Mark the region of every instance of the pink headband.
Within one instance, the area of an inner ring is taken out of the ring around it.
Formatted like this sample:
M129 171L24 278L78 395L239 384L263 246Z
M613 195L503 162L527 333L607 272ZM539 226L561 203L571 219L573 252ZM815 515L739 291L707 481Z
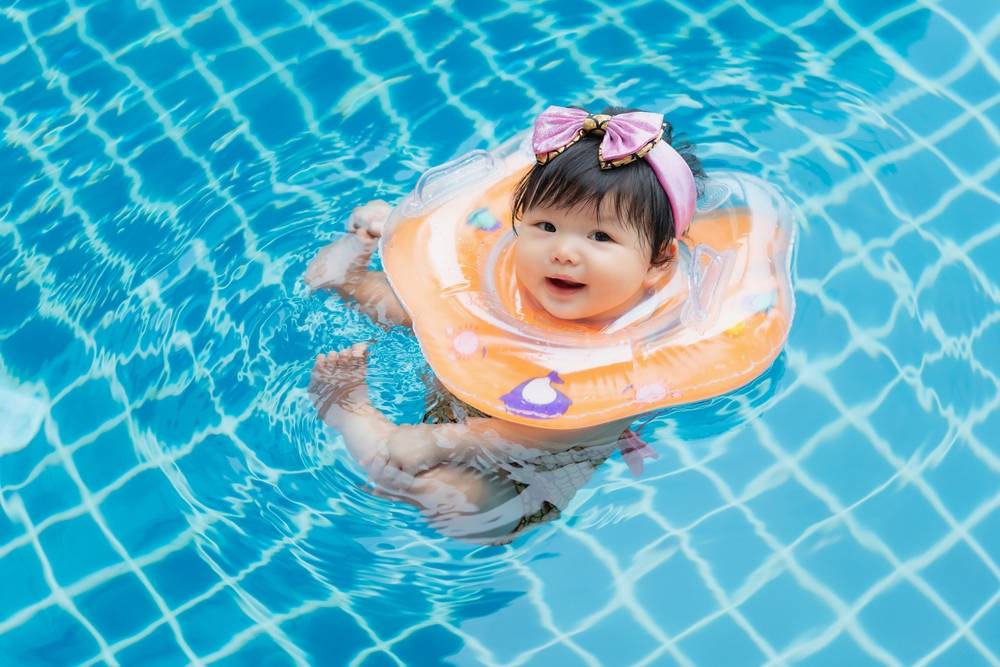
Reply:
M620 166L644 157L667 195L671 206L677 238L682 236L688 228L694 215L696 202L696 188L693 174L681 155L666 142L660 141L664 127L662 115L648 112L631 112L615 115L591 114L584 110L551 105L535 119L532 137L532 147L539 164L545 164L589 132L604 134L598 152L601 169L606 169Z

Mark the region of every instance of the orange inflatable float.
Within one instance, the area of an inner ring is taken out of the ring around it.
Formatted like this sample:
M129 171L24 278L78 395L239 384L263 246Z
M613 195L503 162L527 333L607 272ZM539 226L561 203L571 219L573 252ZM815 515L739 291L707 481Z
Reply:
M427 172L389 218L381 248L384 269L395 292L410 315L419 344L434 373L456 397L497 418L545 428L566 429L591 427L665 407L707 399L741 387L765 371L778 355L786 339L795 308L789 273L796 227L790 210L774 189L757 178L732 174L717 175L707 184L695 220L680 242L673 268L647 298L623 316L601 327L556 319L522 300L514 274L510 202L512 190L535 158L522 140L514 140L491 154L479 151Z

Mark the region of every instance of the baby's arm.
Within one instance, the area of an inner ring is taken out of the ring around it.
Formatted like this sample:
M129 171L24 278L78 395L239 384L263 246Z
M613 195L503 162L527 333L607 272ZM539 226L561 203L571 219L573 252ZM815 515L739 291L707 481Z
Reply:
M411 321L389 284L383 272L368 271L368 264L391 208L383 201L377 200L356 209L352 214L348 225L355 233L341 237L322 249L310 263L306 272L305 281L312 289L329 289L337 292L346 299L354 299L361 310L375 321L389 326L396 325L411 326Z

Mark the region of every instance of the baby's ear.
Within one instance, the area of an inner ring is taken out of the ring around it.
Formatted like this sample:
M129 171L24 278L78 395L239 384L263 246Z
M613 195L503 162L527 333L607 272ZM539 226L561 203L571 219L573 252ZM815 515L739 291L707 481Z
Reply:
M672 261L676 253L676 241L672 240L669 244L665 244L655 259L650 265L643 283L646 288L652 287L661 280L665 273L671 269Z

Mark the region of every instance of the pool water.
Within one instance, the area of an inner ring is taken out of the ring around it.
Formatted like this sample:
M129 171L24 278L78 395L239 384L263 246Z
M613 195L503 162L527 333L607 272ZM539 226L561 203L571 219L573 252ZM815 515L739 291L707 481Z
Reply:
M1000 650L1000 15L976 1L768 0L496 3L312 2L308 0L12 2L0 18L0 665L870 665L998 665ZM398 422L420 418L425 367L407 331L379 329L338 301L309 293L301 277L315 251L343 232L350 208L377 196L394 201L432 165L515 136L545 105L608 102L661 111L698 146L706 167L757 174L775 185L799 211L795 320L785 353L762 379L729 397L664 413L642 428L660 455L635 479L617 456L600 467L559 518L502 547L477 546L440 536L412 508L373 496L338 434L320 423L305 393L314 354L371 338L373 399Z

